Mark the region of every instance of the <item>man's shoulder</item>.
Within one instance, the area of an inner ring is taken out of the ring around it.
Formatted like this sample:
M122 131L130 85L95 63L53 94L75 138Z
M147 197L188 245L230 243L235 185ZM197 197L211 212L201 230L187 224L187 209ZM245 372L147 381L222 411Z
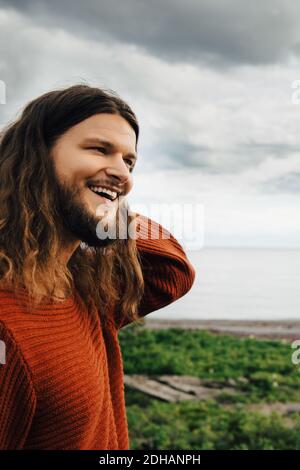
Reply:
M10 328L14 328L14 324L18 324L20 326L21 321L24 317L24 312L18 302L13 292L6 290L0 289L0 322Z

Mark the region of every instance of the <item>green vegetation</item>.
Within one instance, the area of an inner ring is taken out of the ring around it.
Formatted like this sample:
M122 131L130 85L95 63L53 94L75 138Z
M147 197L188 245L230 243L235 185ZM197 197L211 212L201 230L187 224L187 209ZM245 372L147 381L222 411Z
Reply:
M183 401L175 403L168 403L126 387L125 392L131 449L300 449L300 417L299 413L282 416L277 412L266 414L248 410L249 405L294 402L300 403L300 371L291 361L291 343L287 341L240 338L229 335L218 335L204 331L176 329L158 330L143 329L139 324L132 324L118 333L123 356L125 374L136 374L159 375L165 374L190 375L220 383L220 387L234 386L237 393L233 395L222 394L216 400L194 401Z

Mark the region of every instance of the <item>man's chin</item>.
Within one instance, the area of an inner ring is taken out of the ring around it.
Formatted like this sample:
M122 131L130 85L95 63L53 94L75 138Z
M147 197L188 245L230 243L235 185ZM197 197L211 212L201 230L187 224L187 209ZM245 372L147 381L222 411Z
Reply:
M123 222L123 213L121 216L121 220L117 215L117 206L112 208L112 207L105 204L98 205L94 210L85 203L79 202L70 197L69 199L66 198L62 201L68 201L68 204L61 204L62 210L61 214L66 232L67 233L71 234L74 239L79 240L89 247L100 247L104 248L112 245L117 242L120 226L126 225L126 218Z

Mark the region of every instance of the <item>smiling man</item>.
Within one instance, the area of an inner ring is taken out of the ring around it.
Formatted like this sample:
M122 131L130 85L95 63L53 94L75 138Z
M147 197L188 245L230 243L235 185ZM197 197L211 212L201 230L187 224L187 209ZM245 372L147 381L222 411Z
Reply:
M122 116L104 113L94 115L75 125L59 138L52 149L53 159L59 179L55 193L69 233L73 234L74 242L72 251L77 248L80 240L92 246L105 246L111 244L114 239L98 237L95 228L101 215L104 220L114 222L117 210L121 206L120 199L125 203L124 197L131 191L133 184L132 172L137 158L135 150L136 146L136 133L130 125Z
M0 146L0 338L5 345L5 363L0 365L0 449L71 450L129 449L128 430L125 405L122 357L118 341L118 329L173 302L189 291L194 281L195 272L179 242L158 223L130 210L126 198L133 186L133 170L136 163L139 128L135 114L116 93L82 85L76 85L62 90L55 90L38 97L27 105L19 118L3 130Z

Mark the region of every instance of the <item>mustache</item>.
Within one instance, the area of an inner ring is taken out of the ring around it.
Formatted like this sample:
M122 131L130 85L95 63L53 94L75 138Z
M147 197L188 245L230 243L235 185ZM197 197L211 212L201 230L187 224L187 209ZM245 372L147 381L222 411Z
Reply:
M101 186L110 188L115 191L120 195L124 193L124 185L119 183L115 183L115 181L106 180L100 181L102 180L91 180L87 182L87 186Z

